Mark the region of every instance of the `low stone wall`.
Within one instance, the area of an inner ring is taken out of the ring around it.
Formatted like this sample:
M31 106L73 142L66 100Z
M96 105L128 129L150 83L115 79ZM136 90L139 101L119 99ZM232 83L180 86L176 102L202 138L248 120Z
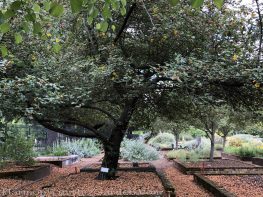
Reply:
M202 186L207 190L211 192L215 197L236 197L236 195L232 193L231 193L223 188L219 186L215 183L207 178L199 174L194 174L194 181L198 184Z

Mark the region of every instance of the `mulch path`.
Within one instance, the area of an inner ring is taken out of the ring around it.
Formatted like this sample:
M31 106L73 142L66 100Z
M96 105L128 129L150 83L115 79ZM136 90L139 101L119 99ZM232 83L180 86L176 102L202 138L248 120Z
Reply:
M207 176L209 179L216 183L221 187L223 187L230 192L235 194L239 197L246 197L250 196L257 197L262 197L263 195L263 176L261 175L243 175L235 176L237 175L227 176L222 175L218 176Z

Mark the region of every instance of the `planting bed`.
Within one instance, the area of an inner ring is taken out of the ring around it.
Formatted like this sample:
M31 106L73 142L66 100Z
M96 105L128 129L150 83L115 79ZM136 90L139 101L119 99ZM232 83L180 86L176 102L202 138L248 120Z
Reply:
M233 196L243 197L247 197L251 196L256 197L262 197L263 195L263 176L261 175L226 175L214 176L208 175L210 176L206 176L206 177L217 185L222 188L233 194Z
M182 162L174 159L174 163L176 167L184 173L187 174L201 173L212 174L263 174L263 167L258 166L235 160L221 159L216 160L212 161L214 162L210 162L206 160L205 161L187 162Z
M147 172L144 173L140 172L117 172L118 179L114 180L101 181L95 179L98 173L83 173L85 172L77 174L71 174L67 176L61 177L55 181L48 184L44 185L38 182L33 184L29 187L13 192L14 193L7 196L10 197L18 197L41 196L40 193L45 196L127 196L131 195L136 196L162 196L164 192L164 189L160 180L155 173Z
M71 165L79 161L80 159L81 158L77 155L72 155L68 156L49 156L39 157L35 158L35 161L43 163L48 163L56 165L60 167L64 167L70 165Z
M50 174L50 166L48 165L41 165L27 166L9 165L8 166L0 170L0 178L15 178L29 180L37 180L47 176Z

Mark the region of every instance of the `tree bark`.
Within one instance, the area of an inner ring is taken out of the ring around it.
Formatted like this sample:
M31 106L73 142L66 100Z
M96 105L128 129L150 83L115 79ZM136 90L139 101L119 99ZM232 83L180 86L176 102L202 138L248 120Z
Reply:
M226 137L228 136L225 135L221 138L223 138L223 151L224 151L226 143Z
M214 156L215 142L215 132L214 132L212 133L211 134L211 139L210 137L211 142L210 155L209 161L213 162L212 161L214 160Z
M175 135L176 143L176 147L175 147L177 151L179 144L179 132L176 132Z
M109 142L104 143L104 149L105 153L102 164L100 173L97 177L97 179L102 180L108 180L115 179L116 177L116 173L118 165L118 161L120 154L120 149L121 143L127 130L129 123L130 120L135 109L135 108L138 98L134 98L130 100L128 100L125 104L124 109L115 127L113 128L112 133L109 139Z

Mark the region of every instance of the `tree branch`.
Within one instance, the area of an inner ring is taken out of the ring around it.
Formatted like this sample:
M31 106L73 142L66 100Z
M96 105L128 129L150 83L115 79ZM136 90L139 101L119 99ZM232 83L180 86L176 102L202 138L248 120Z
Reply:
M116 43L120 37L126 27L128 21L132 13L136 7L136 3L133 3L128 12L125 18L121 28L118 33L115 39L114 38L114 43Z

